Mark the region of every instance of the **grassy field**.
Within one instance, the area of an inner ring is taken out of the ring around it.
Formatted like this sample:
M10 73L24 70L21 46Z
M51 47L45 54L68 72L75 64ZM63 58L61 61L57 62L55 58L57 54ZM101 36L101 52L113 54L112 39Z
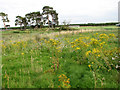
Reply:
M90 29L97 30L95 29L102 30L117 30L119 28L115 26L82 26L80 27L76 27L76 29Z
M75 33L76 32L68 33L62 32L50 30L50 31L46 29L33 31L34 30L20 31L18 34L18 31L3 31L2 34L2 40L0 40L2 44L2 87L5 88L116 88L120 87L119 82L118 84L119 77L119 73L116 68L118 61L119 60L118 55L120 52L118 49L118 31L115 26L103 27L108 29L106 29L106 30L101 27L86 28L87 29L101 29L101 31L89 31L89 30L85 32L84 31ZM81 28L85 29L85 27Z

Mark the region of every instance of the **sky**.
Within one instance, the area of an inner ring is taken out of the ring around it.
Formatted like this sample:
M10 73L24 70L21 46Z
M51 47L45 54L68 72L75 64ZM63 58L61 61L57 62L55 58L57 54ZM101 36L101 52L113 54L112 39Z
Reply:
M49 6L53 7L54 11L55 9L58 14L59 22L59 24L64 24L61 22L66 21L68 23L72 24L89 23L98 23L113 22L117 22L118 20L118 3L120 0L0 0L0 12L4 12L4 13L8 14L8 17L10 21L9 23L5 23L11 26L15 26L15 22L16 16L18 16L19 15L24 17L25 15L25 14L36 11L40 11L42 14L42 8L45 6ZM0 27L3 27L4 25L2 21L1 20L2 18L0 17Z

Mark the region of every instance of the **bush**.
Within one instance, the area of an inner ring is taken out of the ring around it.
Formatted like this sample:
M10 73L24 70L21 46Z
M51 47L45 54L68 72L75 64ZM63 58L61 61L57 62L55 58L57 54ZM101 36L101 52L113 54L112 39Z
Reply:
M13 33L20 33L20 31L13 31Z
M70 27L66 26L62 26L61 25L60 30L72 30Z

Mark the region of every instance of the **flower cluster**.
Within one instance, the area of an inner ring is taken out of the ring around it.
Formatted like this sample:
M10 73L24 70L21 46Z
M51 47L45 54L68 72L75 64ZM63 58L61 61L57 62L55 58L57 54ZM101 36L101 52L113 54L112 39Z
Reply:
M49 44L50 42L52 46L57 46L61 44L60 41L54 39L50 39L48 42Z
M92 51L87 51L86 54L86 56L89 56L91 52Z
M56 47L56 50L59 52L61 52L61 47Z
M72 46L71 47L76 49L74 50L79 50L83 48L84 47L88 47L89 45L82 40L83 38L84 37L81 37L72 42L71 43ZM84 38L84 39L88 39L90 37L88 37Z
M104 40L101 44L100 42L100 46L102 49L105 44Z
M110 39L111 38L115 38L115 35L113 34L109 34Z
M99 36L100 40L108 40L109 37L105 34L100 34Z
M59 76L59 80L58 80L60 83L61 84L57 87L66 88L70 88L71 86L70 85L70 81L69 80L71 79L67 78L67 76L63 74Z
M96 56L100 57L100 51L96 48L95 48L91 51L87 51L85 55L86 55L87 58L90 54Z
M98 46L99 45L99 41L97 39L93 38L92 37L90 44L94 46Z

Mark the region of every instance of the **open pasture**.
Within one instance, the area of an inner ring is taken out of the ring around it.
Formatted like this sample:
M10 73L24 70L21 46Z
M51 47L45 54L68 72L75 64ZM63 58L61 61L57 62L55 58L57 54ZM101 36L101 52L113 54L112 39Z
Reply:
M2 44L2 87L5 88L60 88L116 88L120 87L119 82L118 84L119 77L119 73L116 68L117 63L118 65L118 59L119 61L118 55L120 52L118 46L118 31L117 29L97 30L89 31L83 29L83 31L79 30L75 31L69 31L66 33L62 31L61 32L57 31L55 32L51 30L52 31L45 31L43 32L38 30L33 32L28 30L29 31L23 31L26 33L12 33L15 31L3 31L2 36L2 40L0 41Z

